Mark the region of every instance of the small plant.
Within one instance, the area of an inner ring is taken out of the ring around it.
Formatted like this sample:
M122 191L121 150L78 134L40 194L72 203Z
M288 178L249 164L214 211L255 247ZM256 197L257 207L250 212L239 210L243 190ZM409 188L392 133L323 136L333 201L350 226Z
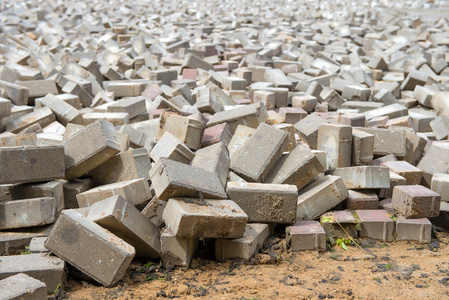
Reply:
M343 250L348 251L348 249L347 245L351 244L351 240L349 239L339 238L336 240L336 244L340 246Z
M389 217L396 222L397 221L397 217L396 217L392 215L389 216Z
M386 264L385 267L385 269L391 269L392 267L392 265L390 264Z
M381 279L378 277L374 277L376 278L372 278L379 283L381 283Z
M23 255L31 254L33 253L29 251L29 246L25 246L25 250L27 251L21 251L20 254Z
M58 284L54 292L52 293L55 294L56 294L61 287L61 284Z

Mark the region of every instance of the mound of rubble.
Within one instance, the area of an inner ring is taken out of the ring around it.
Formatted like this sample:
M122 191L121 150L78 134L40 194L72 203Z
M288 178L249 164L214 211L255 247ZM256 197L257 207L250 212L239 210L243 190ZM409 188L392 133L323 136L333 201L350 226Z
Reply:
M259 5L212 1L193 3L170 1L147 3L49 1L36 3L6 1L1 4L0 63L0 254L0 292L7 299L27 295L40 300L64 285L69 265L105 286L117 284L134 258L161 260L164 266L188 268L200 241L212 239L217 261L238 258L248 260L256 254L276 227L284 228L291 251L311 250L326 251L326 238L369 238L390 242L402 240L430 243L432 224L446 227L449 196L449 51L449 30L447 18L419 18L383 1L370 7L362 3L355 7L323 1L263 3ZM429 4L413 2L418 8Z

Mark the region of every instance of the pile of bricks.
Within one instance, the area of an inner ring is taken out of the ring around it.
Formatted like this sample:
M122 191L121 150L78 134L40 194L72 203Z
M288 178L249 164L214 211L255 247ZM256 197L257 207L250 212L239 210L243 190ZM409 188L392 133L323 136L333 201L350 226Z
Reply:
M272 234L275 226L285 229L290 250L326 250L326 237L372 238L391 243L394 239L430 243L432 223L447 225L449 193L449 67L449 28L445 18L425 19L406 14L386 2L371 8L363 2L352 8L335 1L264 3L266 10L245 1L237 11L232 2L209 1L179 9L176 1L124 3L54 1L25 3L4 0L0 12L0 206L0 293L11 299L27 294L39 299L65 285L68 264L103 285L112 286L122 278L134 257L161 261L166 266L188 268L201 240L212 239L217 261L238 258L249 261ZM404 0L401 5L426 5Z

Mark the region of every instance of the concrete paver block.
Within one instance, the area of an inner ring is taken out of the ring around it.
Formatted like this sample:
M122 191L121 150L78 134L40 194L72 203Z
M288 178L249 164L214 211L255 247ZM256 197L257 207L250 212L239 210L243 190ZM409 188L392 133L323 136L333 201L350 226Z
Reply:
M135 249L130 245L110 232L93 222L74 210L65 210L58 219L45 244L45 247L52 252L105 286L111 286L122 278L135 255Z
M389 214L384 210L356 210L355 212L360 222L361 229L360 230L360 237L365 237L384 241L388 242L392 242L394 237L394 229L395 225L394 220L390 218Z
M23 273L19 273L19 274L11 276L0 281L0 292L2 299L6 300L19 299L28 299L43 300L47 299L47 289L46 284Z
M296 222L297 190L296 186L291 185L277 184L247 183L229 182L227 185L227 192L229 199L234 201L248 216L248 222L255 223L271 223L292 224Z
M174 236L181 238L240 238L243 236L248 217L240 207L234 202L230 200L204 200L188 198L171 198L168 201L163 213L163 217L168 229L172 232Z
M219 261L223 262L228 259L233 258L239 258L247 261L251 259L259 250L263 245L265 241L270 235L272 230L271 226L267 224L262 224L254 223L252 224L247 224L245 230L243 237L236 239L231 240L225 239L217 239L215 242L215 258Z
M393 190L392 201L393 208L400 214L407 218L437 217L439 215L440 209L441 196L435 192L421 185L406 185L404 186L395 186Z
M231 160L230 168L241 177L248 181L263 182L269 173L288 145L288 134L281 130L276 129L266 124L261 124L243 147L241 151L236 155L235 160Z
M357 167L339 168L335 169L332 174L335 176L340 176L348 189L367 189L390 188L390 183L389 170L387 167L369 166L355 166Z
M172 197L198 197L203 194L205 197L223 199L228 198L218 175L200 168L187 165L167 159L161 158L154 165L149 174L157 196L160 200L167 200Z
M46 285L46 293L51 295L55 291L58 285L63 286L66 280L65 263L64 261L57 257L51 256L47 254L28 254L26 255L21 255L3 256L0 262L0 280L22 273L42 282Z
M318 221L299 221L292 226L287 227L286 232L286 238L290 246L290 251L302 251L306 250L325 251L326 249L326 233Z
M406 219L400 216L396 219L396 240L401 241L401 240L410 241L415 241L423 243L430 243L431 239L432 223L426 218L410 219Z
M106 199L95 203L90 207L87 218L93 221L97 224L110 231L134 247L136 252L136 257L145 257L151 259L160 257L161 247L159 229L135 207L129 202L119 195L116 195Z

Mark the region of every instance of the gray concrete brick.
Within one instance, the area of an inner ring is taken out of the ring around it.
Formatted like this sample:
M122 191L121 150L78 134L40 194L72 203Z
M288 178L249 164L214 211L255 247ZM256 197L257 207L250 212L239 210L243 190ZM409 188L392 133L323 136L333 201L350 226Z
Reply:
M43 300L47 299L47 287L43 282L33 278L23 273L19 273L19 274L11 276L0 281L0 292L2 300L27 299L39 300Z
M46 236L44 237L35 237L31 239L29 246L27 250L28 251L32 253L46 253L50 252L45 248L44 244L47 238Z
M437 217L439 215L440 209L441 196L435 192L421 185L406 185L404 186L395 186L393 190L392 201L393 208L400 214L407 218Z
M187 165L167 159L161 158L154 165L149 174L157 196L160 200L167 200L172 197L200 197L201 194L205 197L223 199L227 198L224 188L217 174L195 167Z
M254 133L256 129L243 125L238 125L237 129L235 131L227 148L228 148L230 158L231 162L235 160L235 159L249 139Z
M103 185L117 182L143 178L149 180L149 172L151 168L151 161L147 151L144 147L137 149L131 149L116 155L94 169L90 171L90 173L96 185Z
M227 178L229 173L229 169L230 161L228 151L224 143L219 142L204 148L197 150L193 159L191 162L191 166L203 169L210 172L217 174L223 186L226 186Z
M387 167L367 166L354 166L356 167L338 168L331 173L335 176L340 176L347 188L348 189L366 189L389 188L390 186L389 170Z
M321 124L318 129L317 150L322 150L327 153L327 157L326 161L327 163L326 170L332 170L336 168L347 167L351 165L352 137L352 128L349 126L337 124Z
M240 207L234 202L230 200L204 200L188 198L171 198L168 201L163 213L163 217L168 229L172 232L174 236L181 238L240 238L243 236L248 217Z
M359 130L353 129L352 132L352 156L351 161L353 165L358 165L369 164L373 160L374 146L374 142L375 138L374 135Z
M142 178L123 181L105 185L99 186L76 195L77 202L79 207L89 207L98 202L102 201L115 195L119 195L129 202L130 204L135 206L146 202L151 199L152 196L148 181Z
M180 162L182 163L189 164L195 156L195 155L187 146L183 144L181 140L169 132L165 132L164 134L150 152L150 156L152 160L156 162L159 159L163 157L171 160Z
M264 182L266 183L295 185L300 190L316 176L324 170L324 168L318 158L308 149L302 145L298 145L289 153L281 157L270 172Z
M180 116L172 113L165 113L160 119L160 123L157 132L156 138L160 139L164 133L168 131L177 137L188 147L193 150L198 150L201 146L201 142L205 127L203 122L193 119L185 117Z
M431 190L441 195L441 201L448 202L449 202L449 174L436 173L432 175L431 186Z
M77 195L93 188L94 186L92 178L81 178L70 181L64 181L63 184L64 205L66 209L80 208L79 207L76 197Z
M62 125L67 126L68 123L73 123L81 125L84 125L84 121L83 117L78 110L69 104L58 98L52 94L48 94L43 98L41 98L40 102L41 106L45 106L49 107L54 114L55 114L56 118Z
M403 177L395 173L390 171L390 187L388 188L384 188L380 189L379 193L379 197L384 198L391 198L392 196L393 190L395 186L400 185L406 185L406 179Z
M265 241L270 235L272 230L271 226L267 224L262 224L254 223L252 224L247 224L245 230L243 237L236 239L231 240L225 239L217 239L215 242L215 257L218 261L223 262L228 259L235 258L239 258L247 261L256 255L259 250L263 245Z
M330 212L323 214L320 218L320 222L327 236L333 237L337 237L345 238L349 235L351 237L358 237L358 233L357 226L358 222L351 211L346 210L344 211L336 211Z
M399 157L404 157L406 154L406 135L404 131L396 130L392 130L377 128L357 128L357 129L374 135L374 149L373 154L376 156L381 156L391 154L393 154Z
M329 123L329 121L322 117L317 114L311 114L294 125L302 141L306 142L312 149L317 149L318 129L321 124Z
M0 147L0 184L10 183L33 182L50 180L62 178L64 177L64 149L60 146L29 146L25 147Z
M423 179L422 184L430 188L433 174L436 173L440 173L447 174L449 170L449 145L443 144L437 144L433 143L429 148L424 155L418 164L417 168L423 171Z
M161 200L154 196L143 209L141 213L146 217L154 224L159 228L163 228L165 224L162 217L163 211L167 202L168 201Z
M292 185L278 184L248 183L228 182L226 191L230 200L233 200L248 216L248 222L257 223L270 223L293 224L296 220L296 210L298 195L297 187Z
M288 145L288 134L285 132L274 128L266 124L261 124L243 147L241 151L236 155L235 160L231 160L231 169L240 176L246 180L250 181L261 182L265 180L269 173ZM260 145L264 145L263 149Z
M130 264L135 255L135 249L130 245L95 223L74 210L65 210L58 219L45 244L46 248L72 265L105 286L112 286L123 277L127 268Z
M0 280L22 273L42 282L46 285L46 293L51 295L55 291L58 285L63 286L66 279L65 262L58 257L50 256L47 254L29 254L25 255L3 256L0 262Z
M343 201L348 197L348 191L340 177L336 176L327 175L301 190L299 193L297 205L297 212L296 217L297 221L308 220L313 220Z
M175 267L188 268L197 250L198 246L198 238L180 238L173 235L168 229L164 229L161 234L161 238L162 260L165 267Z
M35 124L39 124L43 128L55 121L55 116L49 107L46 107L39 109L10 121L10 122L5 125L6 130L13 133L17 133Z
M230 127L234 133L239 125L244 125L253 128L257 128L260 124L265 122L268 117L267 111L265 105L261 102L256 103L220 112L213 115L207 123L207 127L214 126L223 123L227 123Z
M45 225L53 223L56 217L56 202L55 198L49 197L44 198L36 198L30 199L0 202L0 209L5 215L0 219L0 228L1 230Z
M422 177L423 172L409 163L404 161L391 161L389 162L385 162L380 165L382 165L388 167L390 171L391 171L405 178L407 182L403 185L415 185L420 184Z
M400 216L396 219L396 240L401 241L401 240L410 241L415 241L423 243L430 243L431 239L432 224L427 218L411 219L406 219Z
M114 135L114 129L112 124L104 120L100 120L82 129L65 141L64 148L66 158L65 162L66 172L65 176L67 180L71 180L81 176L95 168L103 163L120 151L118 142Z
M160 257L161 249L160 235L158 227L155 225L128 201L119 195L115 195L111 197L95 203L90 207L87 218L93 221L97 224L110 231L134 247L136 252L136 257L143 257L153 259Z

